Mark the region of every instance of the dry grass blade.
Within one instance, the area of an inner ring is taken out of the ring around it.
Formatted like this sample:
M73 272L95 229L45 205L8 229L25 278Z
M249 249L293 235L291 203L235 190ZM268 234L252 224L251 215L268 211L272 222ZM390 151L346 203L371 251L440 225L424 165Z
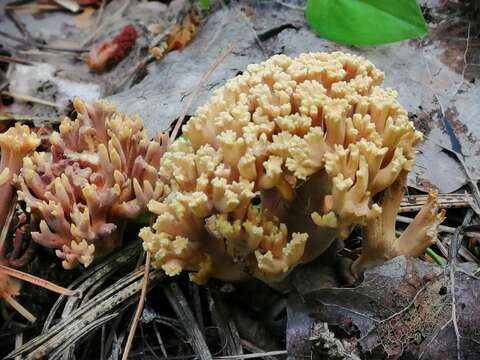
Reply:
M164 291L172 307L182 324L190 339L191 345L194 350L197 357L202 360L212 360L212 356L200 329L179 286L174 282L164 286Z
M279 350L277 351L273 351L261 353L248 354L240 355L227 356L215 357L214 360L218 360L243 359L249 359L266 358L272 356L282 356L287 355L287 351L285 350Z
M150 267L150 252L146 252L146 258L145 263L144 274L140 297L131 327L127 340L127 341L122 358L122 360L127 360L133 341L133 340L138 323L143 310L147 290L148 282Z
M12 219L15 212L17 201L17 199L16 194L12 200L12 205L8 213L3 227L0 233L0 257L1 257L5 256L4 252L6 251L5 243L9 230Z
M134 262L141 250L141 244L136 243L131 246L129 246L114 254L113 254L104 261L91 269L74 281L68 288L75 288L85 294L89 289L99 283L102 283L118 270L124 267L130 263ZM42 333L47 332L60 306L67 297L61 296L52 307L48 316L45 321ZM67 302L62 313L62 318L67 318L73 310L78 304L80 300L79 298L68 298Z
M189 285L189 294L190 300L192 303L194 314L200 329L202 333L205 333L205 328L203 316L202 311L201 297L199 287L200 286L192 282L189 282L188 287Z
M227 310L221 298L210 291L210 289L206 289L209 309L212 315L212 318L218 330L221 341L225 341L225 344L223 352L227 355L236 355L243 354L243 350L240 337L234 321L229 315Z
M6 358L13 358L19 355L24 355L26 359L34 359L47 357L52 360L61 357L63 351L66 350L63 346L67 341L72 341L72 346L82 340L84 328L89 327L91 332L95 328L104 324L100 319L110 314L120 307L128 305L135 301L138 293L143 282L143 268L131 273L125 276L112 285L72 312L69 317L63 319L45 333L33 339L15 351L9 354ZM150 287L161 281L164 277L164 273L157 271L150 272L149 281ZM50 354L56 353L55 358Z
M439 208L459 208L470 207L474 202L474 198L469 194L439 194L438 196ZM409 196L405 196L401 203L399 213L410 212L414 212L419 211L426 201L429 195L411 195Z
M36 285L65 296L71 296L80 297L82 293L78 290L69 290L43 279L27 273L14 269L8 267L0 264L0 272L5 274L11 277L25 281L30 283Z
M36 321L38 319L37 318L18 302L17 302L15 298L8 294L3 294L2 300L3 300L7 303L21 315L30 322L32 323Z
M194 99L198 96L199 91L207 79L212 75L215 70L234 49L233 43L228 48L224 50L224 51L216 61L208 70L201 79L195 88L179 118L176 123L174 128L169 138L173 141L176 137L185 117L187 114L192 104Z
M35 12L40 11L44 11L57 10L61 7L55 4L40 4L32 3L34 4L14 5L7 5L5 8L6 10L19 11Z
M61 358L64 351L65 351L73 346L81 339L85 336L91 334L96 328L100 327L108 322L118 316L118 313L114 313L99 318L94 321L90 322L83 327L79 328L74 337L66 337L64 341L52 352L49 354L48 359L52 360ZM28 358L31 359L30 355Z
M266 351L265 351L254 344L244 339L241 339L241 343L243 347L251 353L253 354L260 353L266 353ZM276 360L278 359L272 356L264 356L263 359L268 360Z
M14 63L24 65L34 65L30 62L19 58L8 56L6 56L0 55L0 62L9 63Z
M31 115L11 114L1 114L0 117L0 121L42 121L47 122L51 124L59 123L61 121L57 118L51 118L35 116Z
M130 4L130 0L126 0L122 6L113 14L112 15L107 17L105 21L101 24L98 24L97 27L93 33L86 38L80 46L82 48L86 46L91 42L103 31L106 26L113 23L117 21L122 17L124 12L128 7Z
M39 104L53 107L58 108L63 108L63 106L57 104L49 101L38 98L31 96L18 94L6 91L2 91L0 95L8 96L20 101L36 103Z

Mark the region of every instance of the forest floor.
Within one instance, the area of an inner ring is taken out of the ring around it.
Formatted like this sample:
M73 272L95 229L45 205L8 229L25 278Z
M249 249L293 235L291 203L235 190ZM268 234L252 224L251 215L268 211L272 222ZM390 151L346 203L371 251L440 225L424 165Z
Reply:
M275 54L295 55L313 51L343 51L364 56L385 73L385 85L393 87L415 126L425 134L408 181L409 191L402 203L398 224L399 231L414 217L431 186L439 189L441 206L447 210L447 220L441 225L438 241L422 259L400 257L367 272L362 283L343 289L342 277L336 270L337 243L333 245L329 255L295 269L287 279L273 288L254 280L241 283L211 281L204 287L189 283L187 277L168 279L159 271L150 271L146 300L129 356L133 359L217 359L282 358L381 359L391 356L407 359L476 359L480 357L480 283L476 273L480 263L480 194L477 184L480 174L480 20L474 18L470 2L422 0L422 9L430 31L425 38L385 45L362 47L340 45L321 38L312 31L304 17L305 1L249 1L211 2L209 10L201 10L196 2L184 1L99 0L86 2L78 12L68 10L74 1L1 1L0 6L0 125L4 128L19 120L48 132L57 129L61 119L71 113L74 96L89 101L103 97L128 114L142 116L149 133L169 132L179 119L186 120L227 80L242 72L248 64L260 62ZM12 358L85 359L121 359L142 287L144 254L134 226L126 231L132 240L123 249L87 270L64 271L50 251L38 248L27 272L83 292L84 298L59 297L27 284L18 300L39 318L35 324L28 324L0 303L0 357ZM113 38L128 24L133 24L139 33L135 46L122 61L101 74L92 71L83 60L92 46ZM360 252L360 234L354 233L341 255L352 259ZM155 56L152 48L158 48L162 56ZM178 45L171 46L173 32Z

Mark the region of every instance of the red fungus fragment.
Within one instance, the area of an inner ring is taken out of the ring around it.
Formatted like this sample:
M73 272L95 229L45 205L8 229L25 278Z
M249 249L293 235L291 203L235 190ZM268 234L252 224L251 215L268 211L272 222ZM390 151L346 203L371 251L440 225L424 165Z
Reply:
M113 63L116 63L122 60L134 46L138 36L138 33L133 25L129 24L123 28L123 30L110 42L103 42L99 45L91 49L85 60L88 66L97 73L101 73L105 71L107 67Z

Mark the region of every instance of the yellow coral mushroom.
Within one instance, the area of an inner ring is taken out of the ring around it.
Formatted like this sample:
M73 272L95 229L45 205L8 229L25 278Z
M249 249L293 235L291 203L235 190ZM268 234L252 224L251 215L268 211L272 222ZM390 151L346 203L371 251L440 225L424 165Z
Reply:
M204 281L210 276L227 279L241 277L245 272L268 281L280 278L298 263L312 260L327 248L336 237L347 238L356 225L368 229L362 257L354 268L355 273L377 262L401 254L419 254L429 242L425 239L434 236L434 228L442 219L435 209L435 198L431 197L430 214L420 213L416 232L410 230L401 238L395 241L395 249L381 254L372 250L380 240L373 235L375 228L395 218L395 205L383 196L394 188L402 188L398 182L411 168L416 147L422 137L397 101L395 91L379 87L385 75L362 57L339 52L302 54L295 58L277 55L260 64L249 65L244 73L230 80L211 97L183 127L184 138L174 142L161 161L161 175L170 185L171 193L159 202L151 203L150 208L158 215L157 222L150 228L144 228L141 233L145 248L154 254L154 265L173 275L183 270L192 271L193 280ZM259 194L262 202L258 209L251 202Z
M22 165L23 159L27 156L40 144L40 140L38 136L30 131L28 126L16 123L14 127L9 128L6 132L0 134L0 146L1 150L0 171L0 194L2 201L0 208L0 226L3 226L6 216L12 205L11 200L14 193L14 189L12 183L13 176L18 174Z

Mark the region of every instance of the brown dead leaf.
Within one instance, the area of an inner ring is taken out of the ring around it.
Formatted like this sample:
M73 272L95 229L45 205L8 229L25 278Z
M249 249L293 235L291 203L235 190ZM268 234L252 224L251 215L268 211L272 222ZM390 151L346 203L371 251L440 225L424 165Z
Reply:
M193 17L188 14L183 21L181 25L177 24L168 35L167 40L156 46L150 49L150 52L155 59L158 60L162 59L165 55L167 53L174 50L178 50L182 49L187 46L192 39L197 29L197 23Z
M167 52L169 51L183 49L192 39L196 30L196 23L194 19L188 14L181 25L176 25L168 37L167 44L168 44L167 48Z
M398 257L381 266L368 270L365 274L363 283L354 288L325 288L291 295L287 309L288 318L287 329L287 351L299 357L310 357L312 353L319 358L327 358L325 354L326 350L339 350L338 346L326 349L325 339L312 343L312 330L317 326L327 324L328 330L334 332L334 340L353 351L361 352L364 358L372 360L390 358L433 360L450 359L479 360L480 325L479 296L480 282L476 276L468 275L478 266L474 263L462 263L462 268L458 267L447 271L435 265L426 263L414 258ZM328 359L353 359L347 356L342 357L329 356Z
M152 23L147 26L147 30L151 33L155 35L157 35L165 31L165 29L164 25L156 23Z
M92 15L95 13L96 9L92 7L86 7L81 14L74 17L74 22L77 28L83 29L86 28L90 27L92 23Z

